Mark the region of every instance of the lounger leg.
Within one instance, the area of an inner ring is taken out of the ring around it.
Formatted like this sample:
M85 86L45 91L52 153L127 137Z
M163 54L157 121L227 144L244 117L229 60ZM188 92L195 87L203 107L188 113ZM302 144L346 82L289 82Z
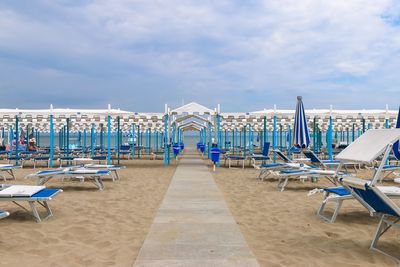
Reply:
M38 212L36 207L33 201L29 201L29 204L31 208L32 212L33 215L38 223L42 222L41 221L41 219Z
M120 180L120 178L118 174L117 170L113 171L115 172L115 177L116 175L117 180Z
M259 174L257 178L257 180L263 180L262 177L265 172L265 170L261 169Z
M324 199L321 204L320 208L318 209L317 214L320 218L328 222L333 223L336 219L341 207L343 203L343 200L333 200L336 202L336 206L334 210L333 215L330 217L324 215L324 209L326 205L328 202L327 200L330 194L330 193L325 192L324 195Z
M6 181L6 176L5 175L0 173L0 176L3 177L3 180Z
M96 185L101 191L104 190L104 185L101 178L99 177L94 177L94 180Z
M278 190L281 192L284 191L286 185L287 185L289 177L288 176L284 178L282 179L283 178L279 178L278 186Z
M398 228L398 225L394 225L399 221L392 222L387 221L387 219L385 215L382 215L370 247L371 250L378 252L387 256L394 260L397 264L398 265L400 265L400 259L396 258L396 257L389 254L377 248L378 242L380 237L392 226L397 226Z
M46 217L42 220L45 220L53 216L52 212L47 201L44 201L42 205L46 210L47 212Z

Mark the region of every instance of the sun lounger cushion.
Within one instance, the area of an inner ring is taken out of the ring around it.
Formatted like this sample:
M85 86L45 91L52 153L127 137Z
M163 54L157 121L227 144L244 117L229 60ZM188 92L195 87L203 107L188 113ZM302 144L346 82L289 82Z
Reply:
M350 195L350 193L346 188L342 187L334 187L330 188L324 188L324 191L335 194L341 196L345 196Z
M62 192L62 190L60 189L54 189L46 188L42 190L31 196L32 199L49 199L51 198L60 192Z

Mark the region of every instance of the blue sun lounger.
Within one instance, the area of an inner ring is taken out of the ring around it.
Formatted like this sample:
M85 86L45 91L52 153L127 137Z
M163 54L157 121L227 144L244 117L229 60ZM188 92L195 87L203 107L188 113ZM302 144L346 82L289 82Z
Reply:
M274 176L279 176L279 171L285 169L290 170L294 170L302 168L308 168L305 164L295 163L279 150L274 150L275 154L284 162L269 163L258 165L253 164L253 168L260 170L259 177L258 175L257 179L265 180L272 174L276 175Z
M0 164L0 177L2 177L5 182L7 179L6 175L4 174L9 174L15 181L16 179L14 173L15 168L16 169L20 169L21 167L22 166L18 166L10 164Z
M262 154L254 154L250 155L250 159L253 166L256 165L256 161L263 161L261 162L265 163L265 161L270 159L269 155L270 143L271 142L265 142L262 150Z
M369 164L382 156L380 165L374 172L372 179L374 185L381 178L383 173L386 171L384 167L388 156L393 145L400 137L400 129L386 129L384 130L369 130L357 139L341 152L337 155L337 159L343 162L357 162L365 164ZM333 223L336 219L344 200L354 199L353 197L347 189L343 187L335 187L331 188L325 188L321 190L324 192L324 198L316 214L323 220ZM334 203L335 207L331 217L329 217L325 212L325 208L328 203ZM392 190L388 187L379 187L380 190L392 196L397 196L390 193ZM337 169L337 177L340 177L340 170L342 166L342 162Z
M354 169L356 173L357 171L356 167L357 163L353 162L342 162L339 160L321 160L313 151L309 150L306 151L303 151L303 153L306 157L310 159L311 163L316 165L318 166L322 166L326 168L329 167L338 167L340 163L346 170L347 172L347 167L351 165Z
M335 184L335 181L330 177L334 177L336 175L336 171L324 170L317 168L312 168L309 166L305 165L305 166L297 168L288 169L284 169L280 170L277 174L279 179L278 182L278 190L282 192L285 188L289 182L290 177L291 178L296 178L302 180L304 180L308 178L313 178L317 179L320 177L325 177Z
M63 190L59 189L51 189L40 186L31 186L9 185L0 185L0 192L4 192L4 191L12 188L27 187L33 188L34 187L38 187L32 195L28 194L27 195L19 194L14 195L12 194L0 194L0 201L12 202L19 207L31 213L37 222L41 222L53 216L53 214L48 203L51 200ZM44 208L46 212L42 218L40 214L36 205L37 203ZM18 202L28 202L30 207L31 211L30 211Z
M104 185L102 179L105 176L109 175L110 173L108 170L90 169L79 167L71 167L67 168L61 168L53 170L45 170L34 173L27 176L26 178L36 178L38 186L44 184L54 177L60 178L62 182L66 179L78 179L82 182L88 180L94 183L99 190L104 190Z
M5 211L0 210L0 219L2 219L10 215L9 214L9 213Z
M400 229L400 225L398 224L400 221L400 207L395 204L389 197L370 181L356 178L341 178L340 181L346 188L369 212L371 216L376 216L380 219L369 249L383 254L391 258L400 266L400 259L393 255L378 248L378 244L380 237L384 235L390 228L396 228Z

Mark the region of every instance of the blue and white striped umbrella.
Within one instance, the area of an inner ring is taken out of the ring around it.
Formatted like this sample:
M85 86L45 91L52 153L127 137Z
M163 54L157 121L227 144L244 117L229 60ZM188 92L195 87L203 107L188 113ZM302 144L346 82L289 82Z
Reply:
M301 95L297 97L297 101L298 100L296 108L294 125L293 142L294 146L304 148L308 147L310 140L306 117L304 108Z
M393 152L395 157L399 160L400 160L400 154L399 145L399 141L397 141L397 142L393 144ZM400 128L400 106L399 108L399 112L397 117L396 128Z

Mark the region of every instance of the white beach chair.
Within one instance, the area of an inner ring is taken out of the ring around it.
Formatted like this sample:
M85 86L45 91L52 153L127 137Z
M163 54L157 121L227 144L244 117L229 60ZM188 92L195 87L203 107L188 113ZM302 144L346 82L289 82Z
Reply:
M111 177L113 181L117 180L121 180L120 179L118 172L120 170L126 168L126 166L118 165L112 165L94 164L86 164L82 167L89 169L107 170L110 171Z
M371 179L374 185L380 179L385 170L384 169L385 164L393 145L400 137L400 129L387 129L383 130L369 130L353 142L335 157L342 162L356 162L364 164L369 164L382 156L379 167L375 171ZM331 188L327 188L323 189L324 193L324 198L317 212L317 214L320 218L329 222L334 222L344 201L353 198L350 192L345 187L335 187ZM332 215L330 218L325 212L325 208L328 203L334 203L335 207ZM392 187L379 187L381 191L386 192L396 198L397 194L392 194L389 192L393 192ZM336 171L335 177L342 176L339 172L342 166L341 162Z
M16 178L14 174L14 170L16 169L20 169L21 167L22 166L18 166L10 164L0 164L0 177L2 177L5 182L7 179L6 175L4 174L9 174L15 181L16 179Z
M77 179L83 182L86 180L93 182L99 190L104 190L104 185L102 179L105 176L109 175L111 173L107 170L92 169L88 169L81 167L72 167L68 168L61 168L53 170L45 170L34 173L27 176L26 178L36 178L38 186L44 184L54 177L59 178L62 182L66 179Z
M59 189L50 189L43 186L12 185L0 185L0 201L11 202L23 209L29 212L29 210L22 205L17 202L28 202L31 209L31 215L35 218L38 223L49 218L53 216L53 214L48 203L51 200L63 190ZM46 212L45 211L44 218L40 216L38 209L35 204L38 204L44 208Z

